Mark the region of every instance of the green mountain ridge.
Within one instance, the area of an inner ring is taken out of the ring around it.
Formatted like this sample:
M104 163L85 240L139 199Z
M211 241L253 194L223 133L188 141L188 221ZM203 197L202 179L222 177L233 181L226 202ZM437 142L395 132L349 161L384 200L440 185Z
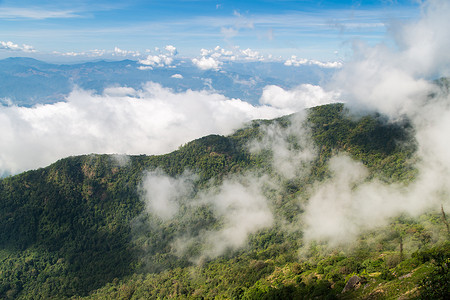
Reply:
M150 156L85 155L62 159L49 166L0 180L0 299L94 298L99 299L217 298L222 299L331 299L438 298L448 292L448 263L450 251L443 210L425 213L417 218L401 215L389 221L389 225L365 230L351 246L328 247L325 242L304 240L302 217L315 186L334 177L328 165L332 158L344 154L353 160L362 162L369 172L365 181L374 179L387 184L395 183L406 186L417 177L415 146L412 125L406 120L392 123L376 113L357 117L351 115L343 104L331 104L310 109L306 112L271 120L256 120L229 136L210 135L193 141L166 155ZM252 186L253 180L261 182L261 192L274 219L272 224L248 229L245 245L227 246L220 253L204 255L216 249L210 238L228 226L228 215L217 208L218 202L207 202L222 192L224 184L238 184L245 188ZM170 200L179 208L168 218L159 215L146 198L152 191L145 186L146 179L152 175L180 181L188 185L187 191ZM288 177L277 169L276 152L280 140L289 154L284 158L293 168L294 175ZM354 274L360 278L354 287L343 293L344 286ZM312 156L303 162L298 159L309 150Z

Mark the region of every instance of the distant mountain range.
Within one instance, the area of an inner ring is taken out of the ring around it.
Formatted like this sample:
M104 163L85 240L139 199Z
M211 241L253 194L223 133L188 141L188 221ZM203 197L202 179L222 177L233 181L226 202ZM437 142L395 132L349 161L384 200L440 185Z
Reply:
M71 64L52 64L29 58L17 57L0 60L0 102L4 105L32 106L36 104L45 104L63 101L75 86L101 93L106 87L115 86L125 86L139 89L143 83L151 81L179 92L189 90L213 90L230 98L238 98L253 104L257 103L265 86L270 85L277 85L283 88L290 88L304 83L315 84L325 81L333 74L335 69L325 68L315 65L306 65L298 67L285 65L281 62L227 62L222 65L220 70L201 70L189 61L176 60L171 66L148 68L136 61L131 60L113 61L101 61Z

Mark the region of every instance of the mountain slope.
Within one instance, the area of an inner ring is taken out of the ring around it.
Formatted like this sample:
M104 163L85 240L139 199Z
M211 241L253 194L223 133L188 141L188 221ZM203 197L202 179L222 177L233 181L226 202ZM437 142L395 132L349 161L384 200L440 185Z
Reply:
M47 167L0 180L0 261L0 298L58 298L90 295L95 298L168 297L190 298L201 297L243 298L316 297L337 297L349 275L365 273L370 287L365 294L375 293L377 288L373 282L393 282L410 271L419 275L402 289L413 287L433 270L433 258L442 255L448 258L448 245L427 237L432 230L444 231L438 214L425 215L422 221L408 218L398 219L385 229L366 232L355 251L327 253L323 244L304 246L301 218L313 186L331 176L328 164L331 158L343 152L364 163L372 177L384 182L408 184L418 174L413 165L415 146L408 121L389 123L380 115L369 115L356 118L350 115L341 103L310 109L306 115L298 114L270 121L254 121L228 137L212 135L191 142L169 154L158 156L132 156L86 155L63 159ZM238 187L231 191L236 194L241 186L250 187L253 181L262 182L262 194L267 198L273 214L273 225L262 224L255 230L249 228L244 245L227 246L218 254L212 254L215 246L208 243L211 234L217 235L230 226L228 216L216 207L228 199L220 196L226 186ZM187 192L176 197L179 208L170 219L159 213L156 207L149 205L147 197L156 194L157 188L149 189L145 182L155 174L171 187L178 186L167 178L181 181ZM285 143L290 152L295 154L289 162L293 163L309 148L314 155L297 166L292 177L277 169L277 149L272 140ZM416 253L409 263L398 256L398 231L405 237L419 239L420 248L429 250ZM370 249L369 239L382 240L378 250ZM305 134L295 135L305 127ZM272 178L271 182L262 180L266 176ZM423 226L434 221L434 227ZM220 202L208 202L211 197ZM299 257L299 251L309 253Z

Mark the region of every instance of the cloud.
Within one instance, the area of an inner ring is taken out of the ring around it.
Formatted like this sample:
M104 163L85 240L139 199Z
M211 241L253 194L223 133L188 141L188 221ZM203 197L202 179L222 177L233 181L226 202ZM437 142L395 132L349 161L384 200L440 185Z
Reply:
M107 88L101 96L85 90L75 89L67 98L66 102L30 107L0 106L0 125L3 129L0 138L0 174L13 174L26 170L45 166L61 158L69 156L90 153L162 154L174 150L180 145L197 138L210 134L229 134L249 120L263 118L272 118L293 112L292 110L276 108L265 105L254 106L238 99L229 99L221 95L204 91L190 91L176 93L155 83L148 83L138 90L123 87Z
M331 179L316 185L315 190L305 207L305 213L302 217L305 225L304 236L306 242L313 240L327 241L332 246L350 244L363 232L388 225L394 217L405 214L415 217L429 210L437 210L444 199L439 196L449 192L449 188L442 180L430 175L428 169L422 169L418 179L407 186L397 183L389 184L373 179L368 179L369 172L361 162L354 161L347 156L341 155L332 158L329 163L329 168L333 175ZM446 180L450 177L446 173ZM443 175L437 173L432 175Z
M281 108L292 108L298 111L300 111L307 108L330 103L338 102L340 98L340 94L334 91L325 91L322 87L309 84L302 84L290 90L286 90L276 85L268 85L263 89L263 93L260 99L260 103L274 107Z
M97 49L85 51L77 52L72 51L70 52L62 52L54 51L53 54L58 55L70 57L88 57L88 58L108 56L113 57L141 57L141 53L139 51L129 50L125 50L120 48L116 46L113 50Z
M205 49L203 47L200 51L202 57L192 59L193 64L199 68L203 70L207 70L211 69L215 70L219 70L223 62L230 61L264 61L267 59L257 51L248 48L244 50L239 49L239 47L235 47L231 50L227 50L217 45L214 49Z
M167 45L166 47L165 45L165 50L169 52L171 55L175 55L177 54L177 50L176 47L175 47L172 45Z
M180 74L174 74L170 77L172 78L181 79L183 79L183 76Z
M221 32L224 37L226 40L238 36L240 30L243 29L254 29L254 26L253 21L251 21L247 18L242 15L239 11L235 10L233 12L234 19L233 17L232 21L232 25L227 24L227 26L221 26Z
M58 10L40 9L36 8L32 9L19 7L3 7L0 11L0 19L33 19L37 20L52 19L56 19L77 18L82 17L76 11L70 10Z
M153 67L171 67L174 60L174 56L178 53L176 48L172 45L168 45L164 48L166 52L161 52L161 50L157 48L156 53L152 55L145 55L139 51L135 50L127 50L120 48L116 46L113 50L101 49L96 49L84 51L76 52L75 51L65 52L53 51L52 54L64 56L69 57L85 57L89 58L98 57L108 57L112 58L117 57L126 57L135 59L137 58L139 62L145 66L138 67L141 69L153 69ZM153 52L146 49L146 53Z
M320 67L327 68L341 68L343 63L339 62L322 62L315 60L310 60L302 58L297 58L297 56L293 55L292 54L291 58L285 61L284 65L289 66L293 66L298 67L304 65L316 65Z
M249 48L246 49L241 51L241 53L245 59L250 60L262 60L263 58L258 51L255 51Z
M150 55L145 59L139 60L139 63L147 66L154 67L162 67L169 66L172 64L173 60L174 59L165 55L159 54L161 55Z
M198 232L189 232L177 235L171 243L174 253L179 256L186 256L193 245L200 245L200 253L191 254L190 260L198 262L206 258L215 258L230 250L236 250L245 246L249 235L268 227L272 226L274 219L267 198L262 194L263 186L268 179L264 177L256 177L250 174L239 178L227 179L220 186L207 190L202 190L195 194L194 183L197 176L190 174L184 174L178 177L171 177L158 170L146 173L142 185L143 197L148 213L167 222L173 221L177 223L185 219L191 219L198 208L208 208L214 216L221 224L220 228L206 228Z
M62 52L54 51L53 54L58 55L73 57L83 56L86 57L99 57L103 56L108 53L108 51L100 49L96 49L87 51L79 52L73 52L75 51L67 52Z
M170 45L166 45L164 49L166 50L166 53L162 53L159 48L155 48L156 54L154 55L148 55L147 58L139 60L139 63L144 65L144 66L137 67L142 70L146 70L151 69L154 67L173 67L172 64L174 61L174 56L177 55L177 50L174 46ZM150 52L150 50L146 51Z
M332 86L340 90L343 98L348 100L348 106L360 110L374 110L389 116L391 121L401 118L407 117L413 126L417 147L416 155L418 174L416 180L407 184L386 184L367 176L368 172L362 164L342 155L330 160L329 167L333 174L332 178L322 184L317 184L308 203L305 207L305 239L310 240L321 240L336 245L352 241L361 233L387 224L393 218L403 214L414 216L432 210L438 210L441 204L448 208L450 204L446 196L450 193L450 160L448 154L450 143L448 133L450 129L450 96L446 87L441 88L430 82L430 76L449 76L450 60L450 33L447 29L450 25L450 4L446 1L435 0L423 3L423 11L420 19L391 28L397 46L392 48L382 44L371 46L358 42L354 46L355 56L351 61L345 64L335 77Z
M36 52L36 51L33 46L28 45L26 44L22 44L21 46L10 41L4 42L6 41L0 41L0 50L13 51L22 52L26 52L30 53L32 52Z
M207 249L201 255L210 258L220 257L227 249L236 250L243 247L246 243L249 235L258 231L272 226L274 219L266 197L261 193L261 187L263 179L249 178L237 180L227 180L221 185L218 194L208 195L208 199L212 202L216 215L222 219L223 224L220 230L211 230L203 233L206 240Z
M115 56L129 56L136 57L141 55L139 51L125 50L121 49L117 47L115 47L113 52L112 55Z
M168 220L175 216L179 209L181 198L192 197L194 189L193 188L193 181L197 178L194 175L186 173L176 178L168 176L160 170L154 170L156 171L147 172L144 176L141 188L143 192L144 203L146 204L146 208L148 212L159 217L164 220Z
M450 76L450 56L449 52L450 46L450 33L442 28L450 27L450 21L447 15L450 11L450 5L447 1L434 0L423 3L421 19L391 26L391 32L396 48L391 48L381 43L373 47L361 42L354 42L354 58L345 64L341 71L335 75L334 88L342 90L343 94L350 102L378 110L391 116L397 116L403 114L413 115L415 110L420 109L427 94L433 88L429 83L429 79L441 76Z
M251 153L258 154L262 152L270 151L271 155L270 163L275 173L287 179L300 178L308 174L312 161L317 157L317 151L314 143L311 137L310 130L304 124L306 113L302 111L291 117L291 124L287 128L276 123L260 127L262 138L250 141L248 146Z
M208 70L210 69L215 70L217 71L223 63L220 61L211 57L206 58L206 57L203 56L199 59L196 58L192 59L193 64L202 70Z

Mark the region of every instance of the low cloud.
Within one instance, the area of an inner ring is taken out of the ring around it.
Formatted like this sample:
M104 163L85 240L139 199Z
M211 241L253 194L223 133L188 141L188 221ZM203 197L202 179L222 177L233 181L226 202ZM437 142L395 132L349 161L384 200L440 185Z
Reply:
M291 124L285 127L275 123L261 127L262 137L251 141L248 146L251 153L258 154L264 151L270 151L271 155L270 161L272 167L276 174L281 176L286 179L300 178L308 174L310 170L311 163L317 156L317 151L311 136L309 128L304 125L306 113L303 111L291 117Z
M143 181L142 188L147 211L152 217L160 218L164 221L190 219L189 213L195 214L196 208L207 207L222 226L218 228L202 230L194 234L184 228L184 235L177 235L171 243L173 253L179 256L188 256L191 261L198 262L205 258L209 259L218 257L228 251L233 251L246 246L248 240L248 236L262 229L272 226L274 219L266 197L262 194L262 188L268 178L256 177L249 174L244 177L225 180L220 186L209 190L204 190L194 195L194 182L196 177L192 174L184 175L175 178L167 175L157 170L146 174ZM187 253L195 245L200 247L200 251L196 253Z
M340 62L323 62L315 60L310 60L302 58L297 58L297 56L293 55L292 54L291 58L285 61L284 65L289 66L293 66L298 67L304 65L315 65L324 68L341 68L343 64Z
M192 59L193 64L202 70L208 70L210 69L215 70L219 70L220 67L223 63L220 61L211 57L207 57L203 56L199 59L196 58Z
M338 102L340 98L340 93L333 91L325 91L322 87L309 84L303 84L291 89L287 90L275 85L271 85L267 86L263 89L263 93L260 99L260 103L279 108L294 108L298 111L302 110L302 109L330 103Z
M140 52L139 51L127 50L120 49L120 48L116 46L112 54L114 56L126 56L137 57L141 56Z
M145 66L138 67L143 70L150 69L156 67L160 68L165 67L173 67L172 63L173 65L175 55L177 55L177 48L171 45L168 45L164 48L166 52L161 52L159 48L156 48L155 51L157 53L148 55L145 59L141 59L140 58L139 63ZM148 53L151 50L147 50Z
M202 48L200 51L201 57L192 59L193 64L199 68L203 70L207 70L211 69L215 70L219 70L221 66L224 62L231 61L264 61L268 59L262 55L257 51L253 50L249 48L243 50L236 46L231 49L225 49L217 45L214 49L206 49Z
M255 178L250 177L240 180L227 180L221 186L217 194L207 195L208 202L211 201L214 210L218 218L221 219L223 224L219 230L211 230L203 233L206 243L206 249L202 254L203 257L214 258L220 256L227 250L236 250L245 246L249 235L265 228L271 227L274 221L273 216L266 197L262 193L261 191L264 180L260 178Z
M45 166L61 158L69 156L90 153L163 154L174 150L182 144L209 134L229 134L251 119L272 118L294 112L293 110L273 107L267 105L255 106L238 99L231 99L219 94L203 91L190 91L176 93L155 83L148 83L140 89L125 87L108 88L100 95L77 88L67 97L67 101L53 104L39 105L34 107L0 106L0 125L3 129L0 138L0 174L14 174L26 170Z
M414 216L432 210L438 210L441 204L446 210L450 204L446 196L450 193L450 160L448 155L450 123L450 97L444 80L441 87L431 82L430 77L439 76L449 76L450 64L450 33L447 29L450 25L450 5L448 1L434 0L423 3L421 19L390 28L397 48L390 48L382 44L371 46L358 42L354 44L355 56L335 76L333 86L348 102L348 107L366 111L371 110L377 111L389 116L391 121L407 117L413 126L417 145L417 179L407 185L395 184L386 184L367 177L368 172L362 164L344 156L331 159L329 167L334 176L329 180L316 186L308 203L305 208L305 239L310 240L318 240L327 241L334 245L350 242L361 233L388 224L393 218L403 214Z
M19 45L14 43L10 41L4 42L6 41L0 41L0 50L10 51L23 52L29 53L36 52L36 51L33 46L32 46L25 44Z
M193 183L196 178L193 174L186 173L176 178L168 176L160 170L154 170L156 171L147 172L144 177L142 184L142 188L144 200L148 212L159 217L165 221L170 219L177 214L180 206L180 202L185 198L193 197Z

